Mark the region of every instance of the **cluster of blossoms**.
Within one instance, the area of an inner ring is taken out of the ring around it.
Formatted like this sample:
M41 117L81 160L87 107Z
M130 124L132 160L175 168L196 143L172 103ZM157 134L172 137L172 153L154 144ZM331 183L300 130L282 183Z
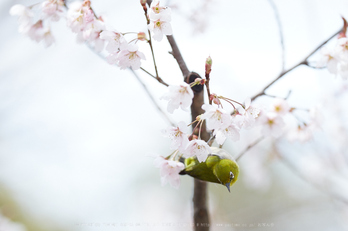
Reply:
M170 22L171 20L171 9L168 7L163 7L159 6L159 2L160 1L156 0L151 2L150 11L148 14L149 23L148 28L150 31L154 33L153 38L157 41L161 41L163 37L163 35L170 35L172 34L172 30Z
M137 41L147 41L146 36L144 32L139 32L136 38L129 42L125 39L124 34L117 31L106 26L102 17L97 17L92 9L90 0L78 1L73 2L66 7L64 0L47 0L38 7L35 5L28 7L21 5L14 5L10 11L10 15L18 16L19 28L20 32L27 35L32 39L38 42L44 40L46 46L52 45L55 40L51 33L49 21L58 21L61 17L65 16L67 21L67 25L73 32L77 34L77 42L81 43L85 42L93 46L96 52L102 52L107 41L106 51L108 52L107 60L111 64L115 64L119 65L121 69L131 68L135 70L140 68L141 64L141 60L145 60L145 56L142 52L138 51ZM171 11L169 7L161 7L159 1L153 1L147 14L148 20L148 28L153 34L153 40L161 41L164 35L171 35L172 31L170 23L171 17ZM39 19L33 24L35 14L32 8L36 7L40 13ZM146 13L147 11L146 2L141 2ZM65 7L68 9L65 15Z
M296 108L291 108L286 100L281 98L275 99L268 109L261 109L251 105L251 100L247 99L243 105L237 101L212 93L210 97L211 104L205 104L201 107L205 112L196 118L196 130L205 121L208 130L211 130L217 144L223 145L227 138L233 141L238 141L240 138L240 133L241 129L250 129L256 126L260 126L262 135L265 137L270 136L275 137L279 137L284 131L285 126L284 117L293 112ZM199 162L204 162L212 151L207 142L192 134L188 133L188 125L180 121L176 127L169 127L163 131L165 136L172 140L170 148L176 151L167 158L158 157L155 165L161 169L162 183L170 182L172 186L177 187L179 179L177 174L173 174L174 172L179 173L183 168L183 164L177 161L175 165L172 161L181 157L196 157ZM162 98L168 101L167 111L172 114L176 109L182 108L185 112L191 105L194 94L191 87L197 84L205 84L207 80L197 79L190 85L184 82L176 86L169 86L168 91ZM312 131L318 127L317 119L318 115L317 110L310 110L310 119L309 123L302 123L288 133L288 140L308 141L312 135ZM233 106L232 113L225 110L222 105L222 101L227 102ZM210 73L211 68L207 67L206 72ZM211 59L208 60L211 67ZM158 159L162 160L159 163ZM176 158L179 154L180 157Z
M14 16L18 16L19 32L24 34L33 40L37 42L44 41L46 48L54 43L54 38L51 33L49 21L59 21L64 12L64 0L48 0L39 5L35 5L28 7L18 4L13 6L10 10L10 14ZM41 13L37 16L32 8L37 7L40 12Z
M344 32L340 33L335 45L331 48L327 47L323 47L321 50L322 55L322 59L320 60L319 65L320 67L325 66L328 70L328 71L336 76L340 76L341 78L346 79L348 78L348 39L346 36L345 30ZM346 28L346 23L345 21L345 27L343 28Z

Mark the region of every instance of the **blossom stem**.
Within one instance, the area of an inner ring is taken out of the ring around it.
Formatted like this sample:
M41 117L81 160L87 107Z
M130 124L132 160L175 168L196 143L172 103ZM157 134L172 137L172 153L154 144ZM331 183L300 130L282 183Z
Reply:
M244 105L234 100L224 97L221 96L223 100L224 99L227 101L231 101L238 104L244 108Z
M141 66L140 69L155 79L160 83L166 86L166 87L170 86L165 82L164 82L162 78L158 77L160 78L156 78L156 76L155 76L143 68Z
M151 34L150 30L148 30L149 38L148 43L150 47L153 60L155 71L156 75L156 79L160 82L160 80L157 68L155 57L152 43Z

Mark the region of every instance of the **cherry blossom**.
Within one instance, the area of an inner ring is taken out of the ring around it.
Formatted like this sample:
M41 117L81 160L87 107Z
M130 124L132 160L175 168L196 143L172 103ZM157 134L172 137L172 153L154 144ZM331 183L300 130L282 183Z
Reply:
M183 82L178 86L174 85L170 85L168 88L168 92L160 98L162 99L169 100L168 104L167 109L169 113L173 113L176 108L177 110L180 106L184 111L187 111L187 109L192 103L192 99L194 95L192 90L189 84Z
M34 16L34 14L31 9L25 6L20 4L15 4L17 5L12 6L9 12L11 16L18 16L19 30L20 33L25 33L29 30L32 23L32 19Z
M69 9L67 13L67 25L71 28L73 32L78 33L82 31L86 28L88 28L88 24L92 23L94 18L93 12L91 10L87 3L88 1L81 2L77 1L75 1L69 5Z
M170 23L171 19L171 9L168 7L163 7L159 6L159 1L152 1L150 8L149 16L150 22L148 26L148 28L152 33L153 31L153 37L156 41L160 41L163 39L163 35L171 35L172 33L172 28Z
M290 111L290 107L287 102L286 100L279 98L275 100L271 106L271 111L275 113L280 115L284 115L288 113Z
M327 47L323 47L321 50L322 57L320 61L318 66L326 66L329 72L336 75L338 74L338 68L340 60L339 60L338 56L339 56L337 51L333 49L328 49Z
M191 140L188 144L185 150L184 155L186 157L191 157L196 156L199 162L201 162L205 161L210 153L212 153L211 149L207 143L205 141L201 140Z
M182 122L179 122L177 127L169 127L165 130L163 132L165 136L170 138L172 140L171 149L175 149L173 150L179 149L179 151L183 152L187 145L189 141L187 136L188 128L185 122L181 121Z
M62 17L64 10L64 0L48 0L46 1L45 1L41 4L42 8L42 18L45 19L49 18L53 21L60 21L58 20Z
M113 54L117 53L121 48L121 50L126 49L127 45L128 45L127 42L122 34L116 31L111 31L105 30L100 33L100 38L104 40L108 41L108 43L106 47L106 49L109 53Z
M230 125L231 119L231 118L230 114L225 111L225 110L221 108L217 108L213 106L208 104L204 104L203 106L202 104L202 109L206 111L205 112L201 117L201 119L206 119L207 127L209 129L217 129L221 128L221 129L225 128Z
M120 51L117 58L118 64L119 65L121 69L125 69L129 67L130 67L134 70L136 70L140 68L141 64L141 59L145 60L145 56L142 52L138 51L138 46L135 44L129 44L126 49Z
M262 134L266 136L270 135L274 137L278 137L283 132L283 128L285 125L285 124L281 116L279 116L274 113L269 113L265 114L262 114L259 119L258 117L259 124L263 125L261 130Z
M233 141L238 141L240 138L240 133L239 133L243 123L243 119L242 116L238 115L235 115L232 120L229 121L229 125L227 127L223 128L215 129L213 135L217 136L215 138L215 139L218 144L222 145L225 141L227 137L231 139Z
M260 113L260 109L251 106L251 102L250 98L249 98L245 100L245 108L241 108L239 109L239 113L243 116L244 120L243 123L243 127L246 129L250 129L255 123L257 117L258 119L258 117Z
M183 163L177 161L167 160L163 157L162 156L158 156L154 161L155 166L160 169L161 180L162 186L166 185L169 182L172 187L177 188L180 186L180 181L179 172L182 171L185 167Z
M171 10L169 7L165 7L159 6L160 2L161 1L155 0L151 3L150 7L149 16L150 20L154 20L155 21L159 19L160 17L165 21L170 21L171 19Z
M47 47L53 44L55 40L51 33L50 28L44 26L42 20L39 20L38 22L29 27L27 34L31 39L37 42L39 42L43 40L45 42L45 46Z
M100 37L100 35L105 28L105 26L104 22L100 19L95 19L97 20L93 20L93 23L87 25L89 26L82 31L82 39L83 41L87 41L90 43L94 43L94 48L96 52L100 52L103 50L104 46L105 40ZM81 34L81 33L79 34L80 36Z
M163 39L163 35L172 35L172 28L170 23L166 21L163 21L161 18L155 21L150 21L150 25L149 23L148 28L152 33L153 31L153 36L152 36L156 41L160 41Z
M294 141L305 142L311 139L313 135L312 131L311 126L306 126L308 125L300 126L300 125L296 127L296 128L289 131L287 136L288 140L292 142Z

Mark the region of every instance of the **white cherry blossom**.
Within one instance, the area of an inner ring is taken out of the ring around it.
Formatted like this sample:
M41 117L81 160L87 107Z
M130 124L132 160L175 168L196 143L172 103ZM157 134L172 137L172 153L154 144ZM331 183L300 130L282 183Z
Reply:
M243 127L246 129L250 129L255 123L257 117L258 119L259 113L260 115L261 110L252 106L251 107L251 102L250 98L249 98L245 100L245 108L240 108L239 111L240 115L242 115L244 120L243 123Z
M104 40L108 41L108 43L106 47L106 49L109 53L114 54L118 52L119 52L120 48L122 50L126 48L127 46L128 45L126 40L122 34L116 31L113 31L105 30L100 33L100 38Z
M212 153L211 149L207 143L205 141L201 140L190 140L188 144L184 153L184 156L187 157L191 157L196 156L199 162L201 162L205 161L210 153Z
M149 15L148 15L150 20L156 21L157 20L161 17L164 21L171 21L171 9L168 7L166 7L160 6L160 1L156 0L153 0L150 6Z
M188 131L188 127L185 122L181 121L182 122L179 122L177 127L169 127L163 131L165 137L169 137L172 141L171 148L172 149L176 150L177 149L182 152L183 152L189 142L187 133Z
M278 115L274 113L269 113L265 114L262 114L258 120L262 127L261 131L263 135L267 136L272 135L270 136L276 137L280 136L283 131L283 126L284 128L285 124L281 116Z
M148 24L148 28L152 33L153 31L153 36L152 36L156 41L160 41L163 39L163 35L172 35L172 28L170 23L160 18L158 20L154 21L151 20L149 26Z
M326 47L324 47L321 49L321 53L322 57L318 64L319 67L323 67L326 66L329 72L336 75L338 74L338 70L339 64L340 61L338 57L339 55L337 51L333 49L330 49Z
M134 70L136 70L140 68L141 64L141 59L145 60L145 56L142 52L138 51L138 46L135 44L129 44L126 49L120 51L117 58L118 64L119 65L121 69L125 69L129 67L130 67Z
M280 115L284 115L288 113L290 110L290 106L289 106L287 101L283 99L279 98L275 100L271 106L271 111L275 113Z
M213 135L217 136L215 138L215 139L217 143L221 145L225 142L226 138L230 138L233 141L238 141L240 138L240 130L242 126L243 122L243 120L242 116L238 115L235 115L231 121L230 119L229 125L225 128L215 129Z
M229 113L227 113L224 109L213 106L208 104L204 104L203 106L202 104L202 109L206 111L205 112L201 117L201 119L205 119L207 124L207 128L211 130L214 129L221 129L225 128L229 126L231 121L231 117Z
M171 10L169 7L165 7L159 6L160 1L152 1L149 12L149 16L150 22L148 26L148 28L152 33L153 31L153 36L152 36L156 41L160 41L163 39L163 35L171 35L172 33L172 28L170 23L171 19Z
M17 5L12 6L9 12L11 16L18 16L19 30L20 33L25 33L29 30L31 25L32 25L32 20L34 16L34 15L33 11L29 8L25 6L20 4L15 4Z
M166 185L169 182L172 187L177 188L180 186L180 177L179 172L183 170L185 167L183 163L175 161L169 160L167 160L161 156L158 156L154 161L155 166L160 169L161 180L162 186Z
M183 82L178 86L174 85L170 85L168 88L168 92L160 98L162 99L169 100L168 104L167 109L169 113L173 113L176 108L177 110L180 106L184 111L187 111L187 108L191 106L192 102L192 99L194 95L192 90L189 84Z

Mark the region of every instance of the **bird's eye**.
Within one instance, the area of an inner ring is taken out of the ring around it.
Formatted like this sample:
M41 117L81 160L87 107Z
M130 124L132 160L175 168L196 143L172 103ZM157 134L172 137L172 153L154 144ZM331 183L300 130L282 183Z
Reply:
M234 179L234 175L231 171L230 174L230 180Z

